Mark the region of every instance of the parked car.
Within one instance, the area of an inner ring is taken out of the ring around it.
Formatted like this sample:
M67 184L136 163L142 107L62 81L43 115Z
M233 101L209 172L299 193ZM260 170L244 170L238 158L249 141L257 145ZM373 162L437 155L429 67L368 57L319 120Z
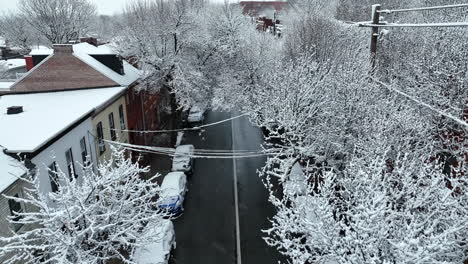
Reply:
M196 123L201 122L204 120L204 116L206 111L205 108L201 107L202 106L194 105L190 110L188 115L187 120L189 123Z
M135 262L139 264L168 264L171 256L171 251L176 248L175 234L174 227L172 221L168 220L164 220L157 225L153 225L145 227L143 238L145 239L149 238L153 240L154 238L154 242L149 243L139 247L135 249L133 257Z
M284 195L288 195L289 197L302 195L306 195L307 193L307 180L306 175L304 172L304 168L297 160L292 167L290 172L286 179L284 180L283 185L283 191Z
M194 146L192 145L181 145L176 148L174 157L173 158L172 167L172 171L181 171L189 174L192 173L193 165L193 161L192 156L194 152Z
M160 209L167 210L170 214L175 215L180 214L183 210L183 204L186 192L187 192L187 181L186 176L184 172L171 172L164 177L161 187L160 201L158 205Z

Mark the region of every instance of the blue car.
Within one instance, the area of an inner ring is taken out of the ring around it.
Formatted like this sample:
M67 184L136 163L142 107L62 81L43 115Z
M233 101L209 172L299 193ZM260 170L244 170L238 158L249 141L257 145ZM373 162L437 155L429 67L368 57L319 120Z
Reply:
M187 183L186 177L185 173L181 172L171 172L165 176L161 186L160 202L158 204L159 208L166 210L171 214L177 215L183 212L183 203L187 189L186 185Z

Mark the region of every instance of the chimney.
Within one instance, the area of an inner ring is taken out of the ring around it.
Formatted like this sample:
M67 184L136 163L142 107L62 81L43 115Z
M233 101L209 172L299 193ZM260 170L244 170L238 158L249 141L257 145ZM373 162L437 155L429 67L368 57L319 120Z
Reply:
M81 37L80 39L80 43L87 43L97 47L98 45L98 43L97 38L91 37Z
M69 44L54 44L53 46L54 54L72 54L73 52L73 45Z
M7 108L7 115L11 115L18 114L23 112L23 107L21 106L12 106Z
M26 70L29 71L34 67L34 63L33 59L31 55L26 55L24 56L26 63Z

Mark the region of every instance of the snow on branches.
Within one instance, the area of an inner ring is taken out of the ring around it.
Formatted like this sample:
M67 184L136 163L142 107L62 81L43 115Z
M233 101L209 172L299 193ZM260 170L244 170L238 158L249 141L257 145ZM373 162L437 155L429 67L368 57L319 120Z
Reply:
M468 204L467 181L452 181L452 188L447 188L447 177L442 172L442 168L435 163L405 155L397 158L391 170L385 156L371 160L356 158L350 161L346 169L340 172L333 170L324 173L320 191L315 191L310 183L315 174L309 173L309 181L302 183L308 186L308 194L281 198L271 197L280 210L272 220L272 227L264 231L268 234L267 243L275 247L295 263L462 263L466 252L468 224L466 220L468 216L467 208Z
M82 178L71 180L66 174L59 170L56 174L56 182L59 187L57 192L44 194L40 191L38 177L28 183L31 187L25 190L25 198L7 197L36 209L28 212L19 212L8 220L13 224L29 226L26 231L13 232L13 236L0 238L0 255L10 256L6 263L15 263L19 260L23 263L104 263L113 259L119 260L125 263L132 263L132 249L142 244L150 243L153 238L142 239L141 231L148 224L158 225L164 216L163 212L157 210L159 186L154 182L155 176L147 180L141 178L141 173L148 172L148 168L140 168L137 163L132 163L123 150L114 150L113 159L99 166L96 172L91 166L83 168L85 172Z
M266 165L261 172L270 191L270 201L278 208L270 229L265 230L267 244L275 247L294 263L461 263L468 252L466 237L468 210L467 197L466 132L435 112L423 109L395 93L375 85L369 78L369 57L363 32L325 16L310 16L308 9L296 9L287 23L289 31L285 43L284 58L267 73L262 75L250 96L245 96L244 110L253 112L252 120L268 132L266 147L274 147L279 154L268 158ZM455 54L456 60L441 58L430 64L438 70L419 70L429 68L422 61L430 55L422 57L419 52L407 57L409 61L393 54L403 55L410 39L400 40L401 50L392 50L390 57L382 57L376 76L397 84L405 91L456 116L463 116L466 93L462 88L464 79L460 64L449 63L464 58L463 49ZM298 162L305 165L307 176L302 183L308 190L291 196L285 189L293 180L292 169ZM421 49L414 42L410 49ZM315 1L298 1L309 5ZM409 64L396 69L397 64ZM279 186L274 182L279 178Z

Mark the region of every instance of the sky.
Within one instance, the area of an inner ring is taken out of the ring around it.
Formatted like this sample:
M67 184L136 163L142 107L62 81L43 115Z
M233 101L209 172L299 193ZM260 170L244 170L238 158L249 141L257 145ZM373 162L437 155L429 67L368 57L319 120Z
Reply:
M127 2L133 0L89 0L93 3L97 5L98 11L99 14L110 15L112 15L116 13L120 13ZM19 0L0 0L0 14L4 11L16 11L17 9L17 4L21 1ZM225 0L212 0L210 1L217 2L222 2Z

